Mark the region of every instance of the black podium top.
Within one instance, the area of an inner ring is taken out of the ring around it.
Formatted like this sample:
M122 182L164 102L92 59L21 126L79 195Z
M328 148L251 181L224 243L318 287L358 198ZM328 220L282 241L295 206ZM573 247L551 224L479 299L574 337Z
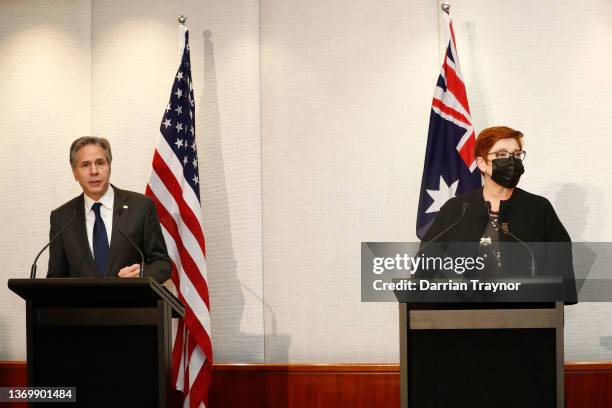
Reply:
M166 301L172 309L172 317L183 317L185 312L184 305L166 288L150 277L144 278L58 278L36 279L9 279L8 287L24 299L35 302L36 306L53 307L154 307L160 299Z

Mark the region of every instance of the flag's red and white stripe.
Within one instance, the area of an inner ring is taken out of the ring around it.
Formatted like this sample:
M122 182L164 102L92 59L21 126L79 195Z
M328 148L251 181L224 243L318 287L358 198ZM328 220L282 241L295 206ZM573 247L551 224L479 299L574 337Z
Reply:
M177 323L172 356L173 370L173 379L177 389L183 391L185 398L183 406L187 408L198 408L206 406L208 399L208 390L212 376L212 354L209 293L206 266L204 234L201 219L201 203L193 188L199 188L198 182L185 179L185 169L194 159L192 171L198 176L194 133L189 134L187 124L182 134L179 128L175 131L162 123L159 141L154 154L150 179L146 189L146 195L152 198L157 210L169 255L172 260L172 279L179 299L185 306L185 317ZM187 45L183 45L183 59L173 89L191 90L191 96L187 105L187 96L172 97L163 118L193 125L194 115L189 118L172 113L175 106L182 106L183 112L177 111L183 115L195 113L190 71L188 39L185 35L186 29L181 27ZM183 138L185 145L173 148L168 141L174 137ZM181 147L185 148L186 153L182 154ZM187 161L186 154L192 155ZM192 146L187 143L191 140Z

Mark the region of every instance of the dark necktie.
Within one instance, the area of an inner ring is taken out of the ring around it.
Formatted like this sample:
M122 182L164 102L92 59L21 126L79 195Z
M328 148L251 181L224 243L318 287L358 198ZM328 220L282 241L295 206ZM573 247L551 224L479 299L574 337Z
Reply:
M93 254L98 271L102 276L106 276L106 271L109 249L107 232L100 211L101 203L97 202L93 204L92 209L95 214L95 220L93 230Z

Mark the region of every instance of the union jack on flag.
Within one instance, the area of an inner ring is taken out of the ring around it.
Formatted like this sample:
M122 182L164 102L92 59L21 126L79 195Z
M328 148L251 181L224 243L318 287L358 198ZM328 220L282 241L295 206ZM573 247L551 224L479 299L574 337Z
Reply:
M173 82L170 98L162 119L159 141L154 153L151 173L146 193L155 203L169 255L172 260L172 278L178 297L185 306L185 316L178 323L172 354L173 379L176 389L185 393L183 408L197 408L206 407L208 400L208 391L212 376L212 352L209 295L206 266L204 233L201 224L201 209L197 150L195 140L195 105L190 61L189 38L187 29L181 25L180 30L184 40L181 62Z
M458 58L452 21L447 13L443 13L446 22L448 43L440 74L437 81L431 109L428 137L417 217L417 235L421 240L434 220L441 207L449 198L466 193L480 187L482 182L480 173L477 168L474 156L475 134L471 119L467 96Z

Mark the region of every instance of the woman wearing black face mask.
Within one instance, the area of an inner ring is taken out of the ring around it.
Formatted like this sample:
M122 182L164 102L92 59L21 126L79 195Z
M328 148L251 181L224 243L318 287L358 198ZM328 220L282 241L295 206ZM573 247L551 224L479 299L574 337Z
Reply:
M526 154L523 148L523 133L507 127L500 126L484 129L478 136L475 147L476 164L483 177L484 185L481 189L450 199L442 206L434 222L423 238L424 242L429 241L460 219L459 223L435 241L478 243L478 255L485 257L485 269L475 278L495 278L522 275L561 275L567 278L565 285L565 303L575 303L577 299L573 271L570 238L549 201L545 198L525 191L516 186L525 171L523 164ZM544 247L555 249L553 254L549 249L541 250L542 244L531 245L539 249L534 250L534 263L529 253L520 254L522 245L518 244L518 240L528 243L563 243ZM504 245L505 241L518 245ZM514 248L514 253L508 248Z

